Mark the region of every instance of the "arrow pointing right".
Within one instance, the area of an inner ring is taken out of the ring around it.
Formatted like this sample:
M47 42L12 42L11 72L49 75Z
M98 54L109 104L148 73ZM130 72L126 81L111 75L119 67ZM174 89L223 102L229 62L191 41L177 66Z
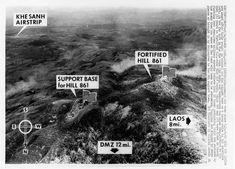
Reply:
M186 120L186 124L189 125L191 121L189 117L187 117Z

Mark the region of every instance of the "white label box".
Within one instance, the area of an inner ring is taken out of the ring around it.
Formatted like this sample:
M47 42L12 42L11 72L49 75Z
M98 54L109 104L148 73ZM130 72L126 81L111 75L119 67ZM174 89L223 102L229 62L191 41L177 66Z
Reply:
M56 75L56 89L99 89L99 75Z
M22 27L23 26L31 26L35 27L40 26L47 26L47 13L14 13L13 20L13 25L16 26Z
M194 127L195 122L192 115L183 115L180 114L176 115L167 115L167 128L178 129L186 128L190 128Z
M136 65L140 65L144 64L146 65L150 64L157 65L168 65L168 51L135 51L135 63Z
M98 141L98 154L132 154L132 141Z

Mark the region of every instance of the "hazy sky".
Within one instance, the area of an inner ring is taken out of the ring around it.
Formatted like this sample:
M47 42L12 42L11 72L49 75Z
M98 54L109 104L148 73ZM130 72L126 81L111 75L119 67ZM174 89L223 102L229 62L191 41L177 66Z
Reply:
M5 4L7 5L14 6L18 5L23 6L27 5L28 6L45 6L49 7L58 6L67 6L86 7L128 7L147 8L199 8L206 7L206 5L213 4L218 4L221 2L222 5L223 1L221 0L189 0L42 0L38 1L30 0L5 0Z

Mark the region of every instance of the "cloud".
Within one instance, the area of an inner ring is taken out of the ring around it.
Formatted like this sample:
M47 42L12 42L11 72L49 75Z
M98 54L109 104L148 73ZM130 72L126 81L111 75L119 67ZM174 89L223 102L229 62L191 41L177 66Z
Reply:
M36 85L37 83L34 79L34 77L30 77L29 76L28 81L20 81L15 83L15 85L9 85L7 90L6 93L6 97L12 96L13 95L21 91L26 91L30 89Z
M194 77L205 77L206 69L206 50L201 47L198 46L193 44L185 44L181 47L183 48L176 49L177 52L173 53L170 53L171 58L170 63L170 65L175 66L179 66L177 73L179 75Z
M197 77L201 77L205 78L206 74L205 73L202 69L202 67L196 66L185 70L179 71L177 71L177 74L180 75L184 76Z
M135 65L135 63L134 59L128 58L125 59L118 63L113 65L112 64L112 68L111 66L112 70L118 73L122 73L123 72L127 69Z

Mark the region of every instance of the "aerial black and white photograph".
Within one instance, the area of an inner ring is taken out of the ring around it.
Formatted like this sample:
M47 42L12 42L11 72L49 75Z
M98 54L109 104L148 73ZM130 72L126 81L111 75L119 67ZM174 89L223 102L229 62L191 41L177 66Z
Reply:
M6 13L5 50L6 54L5 61L6 66L5 75L5 164L136 164L203 164L207 162L207 106L206 91L207 87L206 74L207 59L206 55L207 41L206 37L207 27L207 19L206 8L172 8L160 8L153 6L149 8L121 7L101 7L93 8L85 7L81 8L71 5L71 7L28 7L8 7Z

